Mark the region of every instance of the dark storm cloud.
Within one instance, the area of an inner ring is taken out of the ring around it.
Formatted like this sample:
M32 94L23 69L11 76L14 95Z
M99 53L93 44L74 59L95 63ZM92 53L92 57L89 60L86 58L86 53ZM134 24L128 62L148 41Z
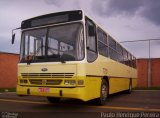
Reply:
M111 15L127 14L128 15L134 14L142 5L142 1L140 0L106 0L96 1L94 0L93 3L93 8L100 14L105 16L108 15L110 16Z
M125 16L135 16L133 15L137 14L147 19L153 23L157 25L160 25L160 0L101 0L99 1L93 0L93 10L97 13L102 16L108 17L113 16L111 17L120 15Z
M160 25L160 0L143 0L144 4L144 9L141 13L141 15L148 19L157 25Z
M111 0L109 3L110 10L108 11L112 12L113 11L114 12L115 10L115 13L119 14L121 12L128 14L133 14L139 9L142 4L143 3L139 0L134 0L134 3L133 0L120 0L116 1L118 0L114 1L116 0Z

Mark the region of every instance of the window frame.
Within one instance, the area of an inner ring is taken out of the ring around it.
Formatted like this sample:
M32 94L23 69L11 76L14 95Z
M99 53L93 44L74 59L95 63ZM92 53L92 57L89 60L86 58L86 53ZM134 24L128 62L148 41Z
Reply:
M91 63L95 61L97 59L98 55L98 45L97 32L97 28L96 23L95 23L90 19L86 16L85 17L85 28L86 32L85 30L86 36L86 48L87 54L86 52L87 56L86 57L88 62ZM96 45L95 43L96 48L95 46L96 50L89 49L87 44L88 38L88 34L87 21L91 22L93 24L95 28L95 37L94 35L95 39L95 40ZM88 57L88 55L89 57L88 52L94 53L95 54L95 58L93 60L89 60Z
M106 57L109 57L108 48L110 47L108 46L108 35L100 27L97 27L98 52L101 55ZM106 51L106 55L102 54L102 53L101 54L99 49L99 44L101 43L103 45L106 47L107 51ZM103 42L104 39L106 40L106 43L105 42ZM99 37L101 35L102 37ZM102 40L100 40L102 38ZM104 37L104 36L106 36ZM105 37L107 37L105 38ZM99 34L100 34L100 35Z
M21 37L20 53L22 56L23 57L25 53L24 50L25 52L25 48L24 44L25 46L24 41L26 40L23 40L23 33L27 31L30 31L42 29L46 29L47 31L45 36L46 38L45 44L46 46L47 45L46 47L45 45L45 48L44 57L45 57L44 61L35 61L34 59L32 63L38 63L53 62L60 62L58 61L49 61L48 57L47 59L48 53L48 49L46 48L48 48L48 41L49 29L53 27L62 26L71 24L75 24L78 23L82 25L83 31L83 46L84 44L83 51L84 49L83 53L84 51L83 58L80 60L72 60L75 61L80 61L84 60L85 56L85 40L84 36L85 32L84 34L85 30L85 26L82 21L77 21L75 22L68 23L62 24L54 24L50 26L47 25L42 27L40 26L41 27L36 27L35 29L35 27L31 29L26 29L22 30ZM22 63L27 63L23 60L22 60L21 56L19 62Z

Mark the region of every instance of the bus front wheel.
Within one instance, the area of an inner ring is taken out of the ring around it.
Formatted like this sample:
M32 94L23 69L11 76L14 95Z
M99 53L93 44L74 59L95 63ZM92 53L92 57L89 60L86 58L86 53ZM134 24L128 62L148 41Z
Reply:
M105 105L106 101L107 101L109 94L109 87L107 82L104 78L102 81L100 92L100 97L96 99L96 104L99 105Z

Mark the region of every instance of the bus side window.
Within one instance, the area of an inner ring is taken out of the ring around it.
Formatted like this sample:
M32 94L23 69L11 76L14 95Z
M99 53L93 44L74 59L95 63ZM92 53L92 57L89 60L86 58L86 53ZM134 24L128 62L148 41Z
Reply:
M124 63L123 53L123 49L120 44L117 43L117 49L116 49L118 53L117 52L118 56L118 60L120 63Z
M132 55L132 59L131 62L133 69L134 67L134 57Z
M97 47L96 32L96 27L94 23L90 20L87 18L86 19L86 33L87 37L86 35L87 39L87 58L88 62L92 62L96 60L97 56Z
M114 40L113 39L110 35L108 35L109 49L109 54L110 58L116 61L118 60L116 48L116 41Z
M108 57L108 49L107 40L107 36L103 31L98 28L97 30L98 38L98 50L99 54L104 56L107 57Z
M130 53L128 53L128 62L130 67L132 67L132 58Z
M123 48L123 52L124 56L123 54L124 58L124 64L127 65L128 65L128 52L124 49Z

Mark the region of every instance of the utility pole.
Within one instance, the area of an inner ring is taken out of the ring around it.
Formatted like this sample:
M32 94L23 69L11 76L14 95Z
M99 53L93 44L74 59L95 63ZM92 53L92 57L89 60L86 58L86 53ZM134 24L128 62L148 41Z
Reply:
M150 52L151 54L150 47L151 47L150 44L151 40L148 40L149 46L149 51L148 49L149 53L148 66L148 87L151 87L152 85L152 81L151 68L151 57Z
M160 39L148 39L144 40L139 40L127 41L123 41L119 43L126 43L139 42L145 42L143 41L148 42L148 55L149 53L148 62L148 76L147 81L148 87L151 87L152 86L152 82L151 69L151 41L159 41Z

